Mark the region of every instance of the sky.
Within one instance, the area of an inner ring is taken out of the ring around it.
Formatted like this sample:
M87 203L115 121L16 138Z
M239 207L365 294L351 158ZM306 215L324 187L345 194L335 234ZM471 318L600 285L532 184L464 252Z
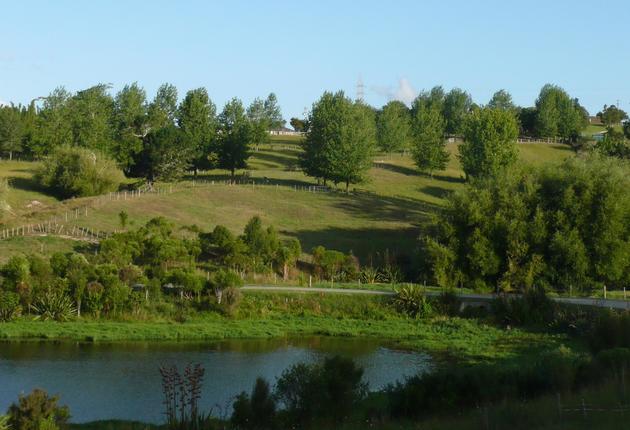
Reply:
M127 83L138 82L152 99L160 83L169 82L177 86L181 98L190 89L204 86L219 109L234 96L246 103L275 91L286 119L302 115L323 92L342 90L355 99L359 80L364 84L365 101L379 108L393 98L408 102L420 91L440 84L447 90L456 86L469 92L476 103L485 104L497 89L508 89L517 105L532 106L541 87L548 82L562 86L594 115L605 104L619 104L622 109L630 111L630 9L624 1L584 1L580 0L476 1L357 1L342 0L330 1L162 1L158 0L22 1L0 0L0 102L29 103L32 99L49 94L58 85L75 92L101 82L111 84L113 94Z

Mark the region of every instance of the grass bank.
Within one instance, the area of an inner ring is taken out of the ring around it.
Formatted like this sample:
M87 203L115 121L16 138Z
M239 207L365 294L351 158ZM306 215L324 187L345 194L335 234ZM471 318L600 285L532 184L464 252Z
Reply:
M202 341L244 338L273 338L318 335L349 337L370 337L393 341L401 347L426 351L453 359L474 362L501 359L516 359L522 355L533 354L571 341L566 336L517 330L506 330L472 319L439 316L421 319L408 318L395 311L385 298L338 295L247 293L233 315L228 316L213 312L186 312L185 322L176 322L177 316L159 319L155 318L118 320L91 320L87 319L65 322L44 322L23 318L13 322L0 324L0 339L9 340L39 339L105 342L116 341Z

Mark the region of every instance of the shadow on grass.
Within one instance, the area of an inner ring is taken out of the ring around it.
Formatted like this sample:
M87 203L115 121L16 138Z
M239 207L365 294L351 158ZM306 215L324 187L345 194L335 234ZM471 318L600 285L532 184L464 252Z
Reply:
M48 189L38 184L34 178L16 177L9 177L8 180L11 187L17 190L39 193L52 197L58 200L64 200L53 193Z
M442 187L429 185L428 186L424 186L420 188L420 192L427 194L440 199L445 198L446 196L452 192L452 190L449 190Z
M414 223L422 222L427 220L430 213L434 213L441 208L437 205L410 198L398 196L384 196L367 192L358 192L350 194L346 194L342 192L330 193L331 198L335 198L338 200L332 204L342 210L357 218L374 220L375 221L388 221Z
M274 164L281 167L286 168L297 165L298 162L297 157L277 152L260 151L253 153L253 158L256 158L252 162L260 161Z
M418 247L418 239L421 229L420 227L411 227L395 229L377 228L345 228L331 227L320 230L312 230L282 231L281 233L288 236L297 238L300 242L304 251L310 253L314 247L321 245L327 248L341 251L346 253L352 251L354 255L358 257L361 263L365 264L370 258L382 253L387 250L393 255L404 255L411 256Z
M423 174L417 170L413 168L384 162L375 162L373 167L379 168L397 173L404 175L411 176L420 176Z
M263 176L256 176L246 177L241 174L236 174L234 180L241 186L251 184L253 180L257 186L261 185L291 187L298 186L302 187L317 186L317 182L308 182L307 180L293 179L287 179L271 178ZM183 180L190 181L194 180L198 183L202 184L206 181L210 182L215 180L215 183L223 183L231 181L233 179L230 174L212 174L208 175L198 175L196 178L192 175L186 175Z

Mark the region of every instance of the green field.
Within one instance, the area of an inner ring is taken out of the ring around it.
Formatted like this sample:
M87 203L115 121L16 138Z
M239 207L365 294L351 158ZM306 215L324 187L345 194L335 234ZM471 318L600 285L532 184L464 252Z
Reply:
M37 164L25 162L0 162L0 176L7 177L12 185L8 199L13 211L5 216L5 225L11 227L43 221L57 215L63 223L65 213L83 205L93 206L86 217L70 220L67 224L105 231L118 230L118 213L124 210L130 215L131 227L140 225L152 217L163 216L182 226L196 225L207 231L219 223L239 233L252 216L259 215L265 223L273 224L284 237L298 237L306 252L319 245L354 253L364 258L386 249L394 253L400 250L408 251L414 247L423 225L442 203L445 195L464 186L463 175L457 157L457 145L449 144L448 148L452 155L447 169L430 177L417 171L410 157L401 154L376 156L367 183L353 187L353 192L346 194L340 189L334 192L309 192L307 187L317 185L315 181L296 169L299 147L295 138L280 137L265 147L253 152L247 177L240 177L247 185L224 185L229 175L224 171L212 171L200 174L193 185L192 177L174 186L171 194L148 195L132 200L110 201L106 199L88 198L59 201L38 188L31 177ZM60 239L29 238L0 241L0 259L6 259L10 253L39 251L43 242L45 251L73 249L77 243ZM573 155L565 145L528 144L519 146L521 160L530 163L556 162Z

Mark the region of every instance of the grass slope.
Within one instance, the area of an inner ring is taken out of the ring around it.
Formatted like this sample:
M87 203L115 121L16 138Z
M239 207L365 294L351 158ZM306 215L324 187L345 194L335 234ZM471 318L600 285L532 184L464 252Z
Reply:
M265 147L253 152L249 168L249 181L254 181L259 185L217 185L229 177L226 171L210 171L199 176L193 188L191 178L175 186L175 193L163 195L147 195L135 200L108 201L92 210L88 217L72 221L76 225L93 229L111 231L119 228L117 214L124 210L130 215L131 225L135 227L156 216L164 216L183 226L195 224L207 231L221 223L238 233L253 215L261 216L264 222L272 224L286 237L299 237L305 252L320 244L364 257L388 249L393 252L412 249L427 217L439 208L447 194L464 186L463 176L457 156L457 145L449 144L448 148L452 155L447 169L431 178L417 171L410 157L398 154L376 156L367 183L355 186L355 192L348 195L340 191L332 193L314 193L306 191L293 191L295 186L302 187L316 185L315 181L296 169L299 150L294 137L278 137ZM95 201L94 198L68 200L61 202L39 190L32 179L34 163L18 162L1 162L0 175L11 179L10 202L14 211L4 222L10 226L32 223ZM529 163L556 162L572 155L568 147L560 145L527 144L519 146L521 160ZM33 251L32 240L0 241L0 259L20 250ZM58 245L58 249L71 249L75 244ZM215 185L200 184L200 181L215 181ZM42 203L33 206L33 200Z

